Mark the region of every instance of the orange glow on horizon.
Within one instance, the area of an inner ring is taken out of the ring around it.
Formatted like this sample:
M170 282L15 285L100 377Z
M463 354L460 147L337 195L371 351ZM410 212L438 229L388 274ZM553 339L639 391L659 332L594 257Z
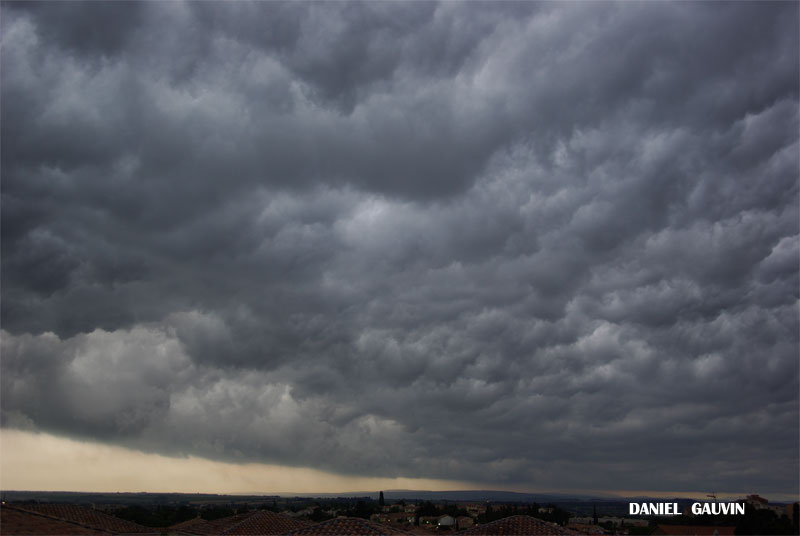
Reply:
M240 464L216 461L192 456L181 458L148 453L122 447L55 436L50 434L0 428L0 490L35 491L123 492L249 494L347 493L384 490L401 490L452 491L497 489L496 485L463 481L400 477L393 478L340 475L311 468L256 463ZM557 493L615 497L689 498L706 501L708 491L597 490L589 489L534 489L523 486L501 486L504 491L538 494ZM797 501L793 495L760 493L772 501ZM755 490L741 493L716 492L718 499L742 498Z
M192 456L181 458L146 453L117 446L81 441L45 434L2 428L0 432L0 489L11 490L108 492L161 492L238 494L318 493L340 493L386 489L458 490L474 489L474 483L432 479L364 477L339 475L310 468L255 463L241 464L216 461Z

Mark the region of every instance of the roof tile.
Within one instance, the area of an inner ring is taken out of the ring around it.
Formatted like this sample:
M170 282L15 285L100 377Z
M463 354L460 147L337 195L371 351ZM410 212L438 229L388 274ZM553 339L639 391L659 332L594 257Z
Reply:
M733 536L735 533L735 526L710 526L688 525L667 525L659 524L653 534L679 536L714 536L715 534L719 536Z
M181 533L202 536L223 536L278 535L309 526L310 522L291 518L285 515L265 510L244 513L203 523L196 523L172 528L178 528Z
M395 535L405 535L409 534L408 532L366 520L361 518L347 517L339 517L324 522L291 532L286 536L364 536Z
M461 533L467 536L492 536L496 535L511 536L570 536L579 534L575 532L555 524L538 519L531 516L521 515L517 515L508 517L488 523L476 526Z
M12 506L4 505L0 508L0 534L12 536L33 535L43 536L80 535L91 535L98 536L109 535L110 533L87 527L82 525L19 509Z
M82 506L69 504L49 503L45 504L22 504L13 506L19 509L79 524L114 534L130 534L143 533L156 534L161 533L159 529L148 527L107 514L101 511Z

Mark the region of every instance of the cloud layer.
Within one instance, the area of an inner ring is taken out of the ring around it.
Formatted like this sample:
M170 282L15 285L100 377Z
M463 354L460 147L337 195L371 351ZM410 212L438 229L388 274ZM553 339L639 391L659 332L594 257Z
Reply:
M798 491L798 205L798 5L790 3L557 4L553 3L72 3L4 3L2 25L2 426L43 430L165 454L303 466L363 476L436 478L546 488Z

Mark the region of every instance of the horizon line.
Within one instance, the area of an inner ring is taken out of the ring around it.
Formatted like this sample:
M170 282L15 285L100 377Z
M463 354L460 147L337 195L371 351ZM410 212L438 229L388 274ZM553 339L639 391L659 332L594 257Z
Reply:
M610 500L617 499L621 500L647 498L674 499L693 499L711 503L708 493L703 496L702 492L658 491L632 491L628 492L612 491L576 491L572 492L556 491L517 491L502 489L432 490L416 489L389 489L331 492L229 492L159 491L120 491L45 489L0 489L0 493L54 493L126 495L146 494L155 495L196 495L274 497L297 497L310 498L327 496L346 497L363 497L383 493L398 493L402 492L448 494L485 492L490 493L504 493L522 495L561 495L566 497L583 495L589 498ZM797 502L800 498L791 494L775 493L729 493L717 492L714 500L744 500L749 495L757 495L769 500L765 495L775 497L774 501L784 503Z

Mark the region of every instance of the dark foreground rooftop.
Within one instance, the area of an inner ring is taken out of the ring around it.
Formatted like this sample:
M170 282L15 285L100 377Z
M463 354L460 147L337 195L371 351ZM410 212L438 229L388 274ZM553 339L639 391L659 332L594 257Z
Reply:
M60 536L73 535L116 536L133 535L137 536L156 535L185 536L255 536L262 535L279 536L384 536L409 535L409 532L360 518L350 517L340 517L315 524L265 510L248 512L211 521L196 518L169 527L157 528L146 527L84 506L59 504L30 504L4 505L0 509L0 535ZM532 536L574 536L576 532L529 516L517 515L474 527L458 534L469 536L497 535Z

